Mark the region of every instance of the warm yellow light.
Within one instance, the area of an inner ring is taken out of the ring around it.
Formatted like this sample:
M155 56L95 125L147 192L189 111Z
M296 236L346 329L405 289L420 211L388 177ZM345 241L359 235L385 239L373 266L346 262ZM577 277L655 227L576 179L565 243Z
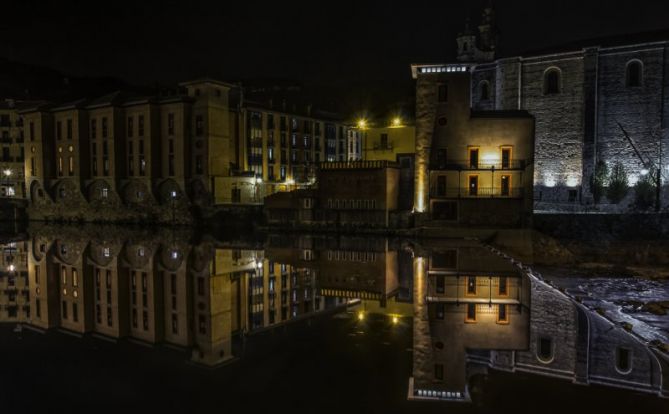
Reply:
M362 129L366 128L367 124L367 121L364 119L360 119L357 124L358 126L358 128Z
M392 318L392 322L393 324L397 324L399 322L399 318L397 316L393 316Z
M10 176L12 173L13 172L9 169L5 169L3 172L4 175L6 176Z
M9 272L13 272L15 271L15 267L12 263L8 268Z
M399 117L397 117L392 120L392 126L397 127L401 126L401 118Z
M364 312L360 311L359 313L358 311L357 317L359 321L365 320L364 319L365 317Z
M295 183L294 179L288 179L286 182L287 185L291 185L295 184Z

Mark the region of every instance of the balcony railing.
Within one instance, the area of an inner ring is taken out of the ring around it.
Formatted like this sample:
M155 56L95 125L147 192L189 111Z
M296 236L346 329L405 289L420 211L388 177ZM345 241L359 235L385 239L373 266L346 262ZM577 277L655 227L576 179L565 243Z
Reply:
M464 187L462 188L449 188L444 191L437 191L436 187L431 190L431 197L436 199L443 198L522 198L524 193L524 188L520 187L516 187L505 189L497 187L480 187L473 189Z
M499 161L493 161L495 162L481 160L477 162L473 162L470 160L450 160L443 162L438 161L434 163L431 169L434 170L524 170L528 164L526 160L522 159L518 159L514 160L510 160L505 162Z

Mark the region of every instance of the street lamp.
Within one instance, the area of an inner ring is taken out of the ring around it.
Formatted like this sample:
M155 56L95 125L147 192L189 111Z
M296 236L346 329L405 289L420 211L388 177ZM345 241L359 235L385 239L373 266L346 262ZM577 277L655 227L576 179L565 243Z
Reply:
M399 117L395 117L392 121L392 126L395 127L400 127L401 125L401 118Z

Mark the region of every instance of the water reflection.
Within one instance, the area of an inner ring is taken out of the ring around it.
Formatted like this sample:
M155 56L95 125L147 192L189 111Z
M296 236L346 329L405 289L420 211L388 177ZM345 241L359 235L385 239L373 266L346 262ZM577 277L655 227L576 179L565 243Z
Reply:
M413 338L411 371L403 374L408 382L408 399L470 402L485 398L486 383L499 372L522 373L582 384L594 384L667 396L666 359L631 334L529 274L527 270L473 240L436 240L420 243L382 238L269 235L263 242L223 241L207 236L195 237L188 233L101 228L80 229L43 226L4 242L0 278L0 322L13 322L24 328L51 330L115 340L125 339L151 344L164 344L186 350L192 363L209 367L226 366L244 357L245 342L257 333L322 316L349 319L353 336L374 322Z

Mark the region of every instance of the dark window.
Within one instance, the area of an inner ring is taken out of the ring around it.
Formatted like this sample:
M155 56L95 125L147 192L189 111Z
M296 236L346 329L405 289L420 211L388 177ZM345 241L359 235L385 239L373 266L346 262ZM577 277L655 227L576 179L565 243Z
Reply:
M446 196L446 176L444 175L438 175L437 178L436 195L439 196Z
M128 117L127 122L127 135L128 137L132 137L134 132L134 118L132 117Z
M485 100L489 100L490 96L490 92L489 85L487 81L483 81L480 85L480 100L485 101Z
M448 98L448 88L446 84L442 84L438 86L438 102L447 102Z
M198 174L203 174L203 162L202 157L201 155L197 155L195 161L195 173Z
M544 94L556 94L560 92L560 71L557 69L550 69L545 73L544 78Z
M506 304L499 304L498 307L498 319L497 317L498 322L508 322L507 308Z
M168 135L174 135L174 115L173 113L169 113L168 116Z
M102 125L101 124L102 132L102 136L103 138L107 138L108 134L108 125L107 118L105 117L103 117L101 121Z
M467 304L467 314L466 319L469 321L475 321L476 319L476 304L472 303L468 303L470 304Z
M507 278L505 277L500 277L499 280L499 295L507 295L508 293L508 289Z
M444 303L438 303L437 302L435 315L436 319L443 320L445 315L445 307Z
M568 202L574 202L577 200L578 192L577 190L573 190L573 189L568 191Z
M616 348L616 368L623 373L630 372L632 367L631 352L629 349L623 348Z
M204 279L203 277L199 277L197 281L197 291L198 295L203 296L205 293L205 288Z
M68 319L68 310L67 303L66 301L62 301L62 318L64 319Z
M545 361L549 361L552 357L553 353L552 340L546 337L539 337L537 345L537 355L541 360Z
M444 293L445 291L445 277L442 275L437 275L436 278L436 292L439 293Z
M56 138L59 140L63 139L62 138L62 123L61 121L57 121L56 124Z
M72 121L73 120L69 119L67 121L67 139L70 140L72 139L72 132L73 134L72 125Z
M197 115L196 118L196 136L202 136L204 133L204 129L203 118L201 115Z
M380 146L383 150L384 149L388 148L388 134L386 133L382 133L380 139Z
M443 380L443 368L444 368L442 364L435 364L435 373L434 373L436 381L437 380Z
M91 129L90 134L91 138L95 139L96 138L97 128L97 121L96 119L92 119L91 122Z
M144 136L144 117L143 115L139 115L138 118L138 136Z
M34 123L31 121L29 124L29 128L30 140L33 141L34 141Z
M637 87L641 86L642 82L642 66L641 62L637 61L633 61L628 63L626 73L626 87Z
M511 154L511 149L509 148L503 148L502 151L502 169L506 169L510 168Z

